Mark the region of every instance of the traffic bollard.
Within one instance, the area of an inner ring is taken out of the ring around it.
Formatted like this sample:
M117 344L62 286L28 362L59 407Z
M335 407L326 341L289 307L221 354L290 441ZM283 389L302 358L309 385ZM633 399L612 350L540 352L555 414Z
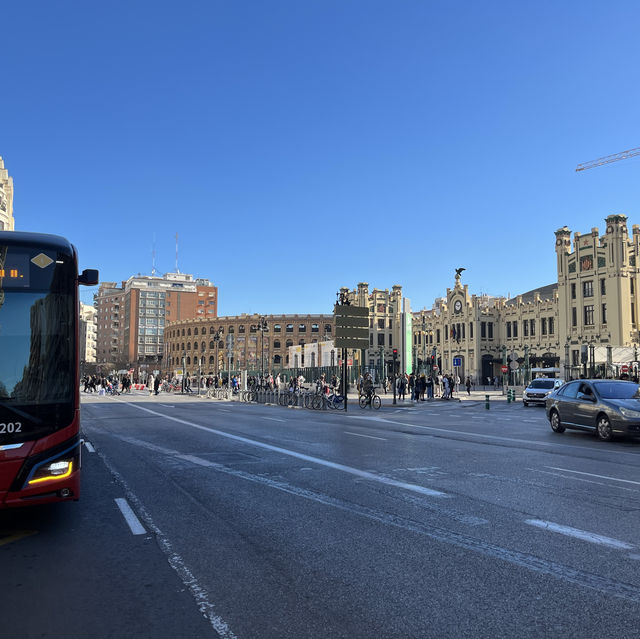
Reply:
M507 404L510 404L511 402L511 389L507 389Z
M487 395L485 395L485 409L489 410L490 408L490 397L487 393Z

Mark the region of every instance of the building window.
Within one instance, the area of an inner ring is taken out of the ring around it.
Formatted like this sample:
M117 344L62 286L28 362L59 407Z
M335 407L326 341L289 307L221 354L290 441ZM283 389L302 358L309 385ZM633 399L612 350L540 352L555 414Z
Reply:
M576 299L576 285L577 284L573 283L571 285L571 299Z
M579 364L579 351L577 350L572 350L572 365L574 366L578 366Z
M634 295L635 291L635 285L634 280L632 277L630 280L630 291L631 295Z
M518 323L519 322L515 321L513 323L513 337L516 338L518 337Z
M384 329L385 327L385 320L384 318L380 318L379 320L378 318L378 328L380 329Z
M281 325L279 324L275 324L274 327L274 332L276 333L280 333L281 331Z
M473 330L473 322L469 322L469 331L470 339L473 339L474 335Z
M293 341L291 339L287 339L289 340L286 340L285 346L288 348L292 346L293 346Z
M299 324L299 332L306 332L306 325L304 324Z
M377 340L378 346L384 346L385 336L383 333L378 333Z
M572 310L572 327L577 327L577 311L576 307L573 307Z
M393 328L393 320L391 317L389 320L388 326L389 330L392 330Z
M245 332L245 326L243 325L239 325L238 330L239 334L244 334Z
M257 325L250 325L250 333L256 333L257 331Z
M488 322L488 339L493 339L493 322Z
M535 319L531 319L530 322L530 334L531 336L535 336Z
M548 331L549 335L553 335L554 333L554 319L553 317L549 317L548 320Z
M393 346L393 340L391 332L389 335L389 342L388 344L390 347Z
M371 333L369 334L370 342L370 346L373 346L373 334Z
M593 297L593 281L584 281L583 284L583 297Z
M280 340L274 340L273 344L273 348L276 349L277 349L281 348L281 344Z
M511 338L512 334L512 330L511 329L512 325L510 321L509 320L506 324L507 334L507 338Z
M486 322L481 322L481 338L486 338ZM438 336L438 342L440 341ZM439 336L439 332L438 330L438 334Z
M197 326L194 330L194 336L197 336L198 334L198 330Z
M319 333L319 325L317 324L312 324L311 327L311 332L314 333Z
M635 313L635 306L634 302L631 302L631 322L634 326L636 324Z
M607 322L607 314L606 303L603 303L602 306L602 324L606 324Z
M584 308L584 325L594 325L594 305L586 305Z
M527 320L523 320L523 336L528 337L529 333L529 325Z
M436 332L436 342L439 343L440 343L441 339L440 333L440 329L437 329Z
M286 327L286 332L288 333L292 333L293 331L293 324L287 324Z
M332 328L330 324L325 324L324 330L326 334L328 334L332 332Z
M547 335L547 322L546 318L541 318L541 334L543 335Z
M601 295L606 295L606 281L604 278L600 280L600 291Z

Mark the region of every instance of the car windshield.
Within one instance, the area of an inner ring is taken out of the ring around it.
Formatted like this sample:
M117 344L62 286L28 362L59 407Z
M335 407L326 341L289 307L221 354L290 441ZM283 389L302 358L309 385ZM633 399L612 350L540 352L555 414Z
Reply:
M540 389L552 389L554 386L554 379L537 379L530 382L529 388Z
M601 382L596 384L595 385L598 393L602 398L609 399L640 399L640 389L639 385L631 382Z

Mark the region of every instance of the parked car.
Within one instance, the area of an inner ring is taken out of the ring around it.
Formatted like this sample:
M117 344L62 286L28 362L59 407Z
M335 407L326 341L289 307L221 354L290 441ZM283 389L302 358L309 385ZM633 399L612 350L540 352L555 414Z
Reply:
M537 378L532 380L523 392L523 403L526 408L530 404L534 404L545 405L547 396L556 389L560 387L564 383L562 379L548 378Z
M640 437L640 386L635 382L615 380L575 380L565 384L548 396L546 400L546 415L554 432L561 433L567 428L593 431L602 441L611 441L615 435L624 434Z

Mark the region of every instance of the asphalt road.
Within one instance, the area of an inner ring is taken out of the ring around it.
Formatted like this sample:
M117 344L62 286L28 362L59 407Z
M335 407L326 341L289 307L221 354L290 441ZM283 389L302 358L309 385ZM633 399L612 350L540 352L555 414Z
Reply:
M110 636L263 638L344 637L452 637L639 637L640 623L640 442L624 440L606 444L585 433L553 434L542 409L496 402L488 412L482 402L412 403L370 411L351 406L348 414L180 397L150 397L143 393L120 398L83 396L83 429L89 444L83 459L82 501L50 508L0 514L0 577L2 636ZM115 499L133 509L128 524Z

